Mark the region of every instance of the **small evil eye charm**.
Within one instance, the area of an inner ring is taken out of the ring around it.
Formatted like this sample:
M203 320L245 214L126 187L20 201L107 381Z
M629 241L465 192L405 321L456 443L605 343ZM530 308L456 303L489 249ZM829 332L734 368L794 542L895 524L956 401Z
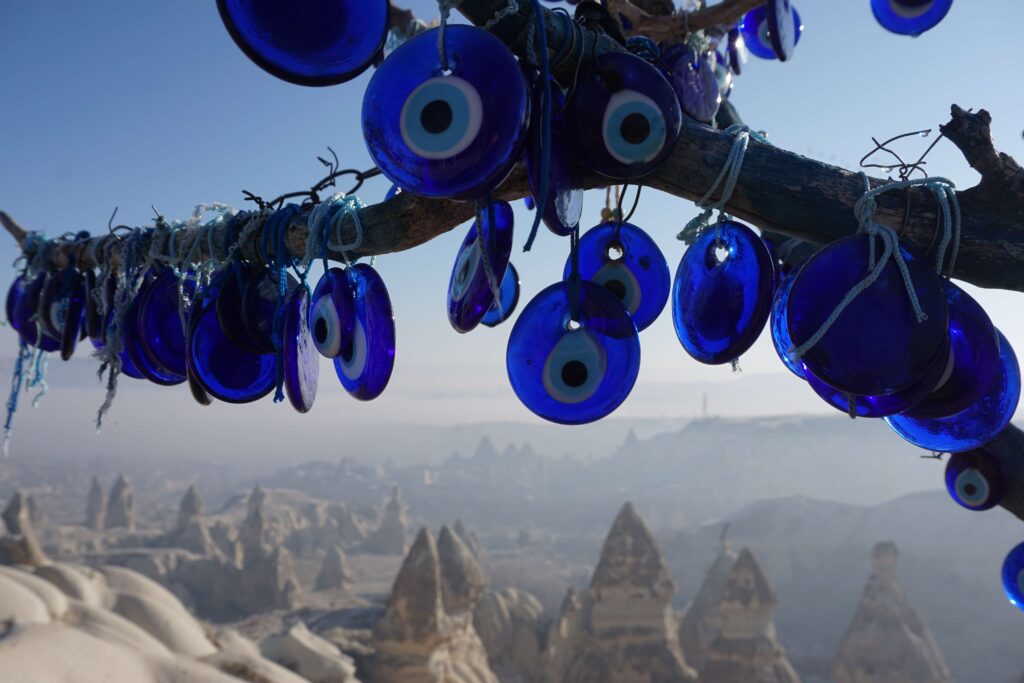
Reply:
M13 311L14 315L12 325L19 333L24 342L45 352L52 352L60 349L60 340L46 333L39 319L46 313L40 310L40 304L47 281L47 273L40 273L25 285L22 295L16 298Z
M749 52L762 59L786 61L790 58L803 30L803 26L798 13L789 0L771 0L770 2L747 13L741 21L740 26L742 40Z
M300 413L308 412L312 407L317 393L320 356L314 344L309 325L311 296L306 286L298 286L287 295L284 304L283 337L282 350L284 370L284 388L290 403Z
M352 290L344 270L337 268L329 268L317 283L313 293L311 319L309 325L313 342L321 355L332 359L340 356L344 347L350 344L355 322L355 316Z
M640 348L636 327L617 298L606 289L590 282L577 280L553 284L542 291L524 308L511 331L506 358L508 375L514 391L527 408L544 419L563 424L582 424L600 419L615 410L626 399L634 384L639 370Z
M520 294L520 282L518 274L511 261L507 267L501 282L499 299L493 303L480 322L489 327L495 327L509 318L516 309Z
M185 332L182 327L179 309L179 278L169 269L161 272L144 292L140 292L136 323L139 333L141 351L149 364L160 369L163 374L184 379L186 372L186 353ZM184 287L186 300L191 299L194 291L194 281L187 280ZM231 278L229 273L224 280Z
M661 251L647 233L632 224L611 222L598 225L585 233L579 243L579 273L582 278L605 288L618 298L640 331L646 329L659 315L668 301L671 281L668 265ZM567 280L571 272L571 260L565 265L564 276Z
M670 82L684 113L701 123L712 123L721 103L721 88L715 75L715 58L712 53L699 54L691 48L680 45L666 51L665 62L671 69Z
M172 386L184 382L186 378L184 374L173 373L167 370L162 365L152 362L152 356L146 352L147 340L144 330L140 327L141 319L140 314L141 306L159 280L147 278L140 288L136 296L128 307L120 330L123 342L124 351L130 360L133 367L145 378L156 384L163 386Z
M1002 580L1004 589L1010 603L1024 611L1024 542L1014 548L1007 556L1004 562L1002 570Z
M933 28L942 21L952 6L953 0L871 0L872 11L878 23L891 32L904 35L917 36Z
M443 71L438 55L438 29L422 32L399 47L378 68L365 91L362 110L363 133L370 155L386 177L402 189L422 196L477 199L501 183L522 154L529 117L529 99L523 74L511 52L489 32L471 26L455 25L446 28L444 45L449 71Z
M513 214L511 206L507 202L497 201L484 206L480 212L480 217L470 228L458 252L449 281L447 307L449 321L455 330L462 333L468 332L477 326L496 300L495 292L500 290L500 280L507 268L512 247L513 229Z
M532 205L535 197L539 197L545 178L547 197L542 217L544 224L556 235L567 236L578 226L582 212L584 191L578 187L573 159L567 148L567 122L564 107L564 95L555 81L551 81L552 107L550 138L546 146L543 142L543 130L541 118L543 114L543 82L538 78L533 88L533 101L526 153L527 175L531 193L529 200ZM548 154L546 171L543 166L545 150Z
M371 64L383 47L388 30L390 4L385 0L295 0L285 3L275 0L217 0L218 10L227 30L240 49L256 64L274 76L293 83L310 86L334 85L354 78Z
M79 271L73 271L70 275L62 312L61 347L60 351L62 359L66 361L72 357L79 341L82 337L85 320L85 301L86 297L85 278Z
M679 133L682 117L678 99L670 84L657 68L640 58L627 53L609 53L598 56L595 61L585 63L580 72L576 89L567 109L567 120L574 122L569 127L569 140L575 154L586 166L603 175L618 179L634 179L649 173L671 153Z
M725 221L715 228L704 231L685 252L676 271L672 292L672 311L676 333L685 350L695 359L705 364L723 364L733 361L750 348L766 324L772 305L774 267L770 253L762 241L748 226L732 221Z
M383 281L373 268L365 264L357 264L345 270L353 294L354 320L353 329L349 343L343 343L341 352L334 360L335 370L343 387L353 396L361 400L370 400L380 395L387 386L394 366L395 350L395 327L390 299Z
M1006 492L1006 479L1001 467L995 459L987 453L979 450L951 455L945 471L945 479L947 490L955 502L965 508L975 511L988 510L1000 504Z

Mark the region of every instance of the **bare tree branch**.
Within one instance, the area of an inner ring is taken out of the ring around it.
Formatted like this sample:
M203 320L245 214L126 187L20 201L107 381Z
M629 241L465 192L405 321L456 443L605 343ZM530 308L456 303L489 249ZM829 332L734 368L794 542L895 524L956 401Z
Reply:
M666 17L638 0L607 0L607 6L612 16L619 20L628 34L647 36L657 42L682 42L689 32L720 26L727 28L735 24L749 11L765 4L768 0L727 0L712 6L686 14L678 11Z

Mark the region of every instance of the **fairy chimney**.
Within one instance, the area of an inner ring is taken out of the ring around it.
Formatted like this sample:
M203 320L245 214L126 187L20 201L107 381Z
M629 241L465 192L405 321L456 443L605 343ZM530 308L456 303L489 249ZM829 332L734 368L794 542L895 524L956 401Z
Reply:
M452 530L462 541L470 551L478 562L484 563L483 550L476 535L464 525L461 519L456 519L454 524Z
M106 529L119 528L134 529L135 522L134 517L134 510L133 491L131 485L123 475L119 475L111 490L106 510Z
M46 558L35 535L32 525L26 497L19 491L15 491L14 495L2 513L2 519L10 534L0 537L0 564L21 564L33 566L38 566L46 562Z
M29 513L29 517L34 529L42 528L46 521L46 517L35 496L30 494L27 498L27 504Z
M873 552L873 572L866 585L858 608L840 645L838 654L833 664L832 675L835 683L949 683L951 675L939 648L926 626L909 602L897 576L898 550L893 543L885 542L876 545Z
M449 527L443 526L438 536L437 545L441 567L443 608L450 615L471 612L486 586L486 576L471 551Z
M694 599L687 609L681 621L680 638L688 663L699 671L703 666L708 650L721 631L722 617L719 607L729 581L729 577L738 557L727 538L729 525L725 524L721 535L719 551Z
M246 556L263 554L266 549L266 522L264 505L265 494L260 487L256 485L249 497L247 505L247 514L239 531L239 540Z
M332 546L327 552L315 582L315 590L345 590L354 583L353 575L348 565L347 559L342 549L337 546Z
M380 526L368 536L361 546L361 550L366 553L380 555L402 555L406 552L409 523L407 519L406 508L402 499L398 486L393 488L392 493L385 507Z
M90 490L88 495L85 525L89 528L97 531L101 531L105 529L106 516L106 496L104 490L97 477L93 477Z
M202 515L203 509L203 502L197 490L193 484L185 493L180 504L177 527L164 537L164 545L186 549L205 557L223 556L213 539L205 520Z

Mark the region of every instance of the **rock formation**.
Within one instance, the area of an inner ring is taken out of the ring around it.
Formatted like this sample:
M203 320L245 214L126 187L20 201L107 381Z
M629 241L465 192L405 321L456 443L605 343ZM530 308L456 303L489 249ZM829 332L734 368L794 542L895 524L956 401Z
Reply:
M204 557L220 556L221 552L211 535L203 516L203 502L195 486L190 486L180 504L177 525L174 530L164 536L161 540L162 545L186 549Z
M327 552L315 582L315 590L346 590L355 582L345 555L341 548L333 545Z
M27 530L32 528L31 519L26 497L22 492L16 490L2 514L2 518L7 528L8 532L14 535L22 535Z
M0 536L0 564L17 565L40 566L46 562L46 558L36 537L31 521L29 507L25 496L19 491L15 491L14 495L2 513L2 519L10 535Z
M131 485L123 475L119 475L111 490L106 510L106 528L125 528L131 530L135 527L133 493Z
M541 669L540 665L544 640L543 607L531 593L514 588L506 588L499 591L484 591L474 611L474 627L485 647L491 668L503 682L532 683L540 680Z
M445 612L450 615L466 614L472 611L486 585L486 576L471 551L453 531L444 525L439 533L437 544L442 582L442 602Z
M866 585L857 611L842 641L832 669L832 675L835 683L948 683L951 678L949 670L937 645L927 628L909 602L896 575L898 551L893 543L880 543L875 546L873 554L873 572Z
M745 547L740 553L728 576L717 610L721 620L719 634L711 644L700 672L701 679L718 683L800 683L800 678L786 657L784 650L777 640L772 616L779 602L776 594L752 553Z
M573 653L551 653L551 666L564 662L564 670L550 669L546 672L548 680L560 683L650 683L694 681L697 675L686 663L678 638L678 630L671 603L676 587L653 535L632 504L627 502L618 514L606 539L588 591L583 596L580 609L579 638L565 637L565 641L578 641Z
M368 678L376 683L499 683L487 662L487 654L472 624L472 604L467 600L473 593L474 582L467 578L479 571L469 551L449 532L453 541L446 552L447 558L443 563L433 536L424 528L416 538L397 575L384 615L375 627L373 637L374 653L366 662ZM448 589L453 608L468 607L450 615L444 610L444 596ZM455 568L458 576L442 578L442 564Z
M701 586L692 602L688 607L681 621L680 640L688 663L698 670L702 668L711 644L718 636L721 630L722 617L719 607L729 581L730 574L738 556L727 541L728 524L723 529L719 554L709 569Z
M452 530L469 549L479 563L484 563L484 553L481 545L475 534L464 525L461 519L457 519L453 525Z
M269 636L259 646L262 655L296 673L311 683L358 683L355 673L355 666L351 658L341 652L338 647L310 631L300 620L286 629L282 633Z
M88 495L87 504L85 526L96 531L101 531L105 529L106 525L106 506L107 504L105 492L97 477L93 477L90 490Z
M31 523L34 529L39 529L46 523L46 517L35 496L30 494L27 498L27 504Z
M369 554L386 555L402 555L407 551L408 523L405 505L401 499L400 490L395 486L385 508L379 527L367 537L361 547L362 551Z
M246 516L239 532L239 540L246 555L260 555L266 550L266 528L265 509L264 505L266 496L261 487L257 485L249 496Z

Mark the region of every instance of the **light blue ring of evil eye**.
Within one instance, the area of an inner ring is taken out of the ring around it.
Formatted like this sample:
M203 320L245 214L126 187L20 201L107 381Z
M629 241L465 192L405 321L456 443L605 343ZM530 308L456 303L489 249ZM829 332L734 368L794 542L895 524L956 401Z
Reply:
M482 104L479 94L471 84L456 76L450 75L433 78L419 85L406 100L400 116L400 126L403 139L412 151L427 159L445 159L455 156L470 146L480 131L482 120ZM444 131L437 133L430 132L423 126L422 115L426 107L435 102L442 102L449 107L451 121Z
M617 160L626 164L647 162L657 157L664 147L667 131L664 117L657 105L651 98L632 90L622 90L612 95L605 110L603 122L603 134L608 152ZM644 117L650 127L649 133L641 143L633 144L624 138L621 131L622 124L630 114L638 114Z

